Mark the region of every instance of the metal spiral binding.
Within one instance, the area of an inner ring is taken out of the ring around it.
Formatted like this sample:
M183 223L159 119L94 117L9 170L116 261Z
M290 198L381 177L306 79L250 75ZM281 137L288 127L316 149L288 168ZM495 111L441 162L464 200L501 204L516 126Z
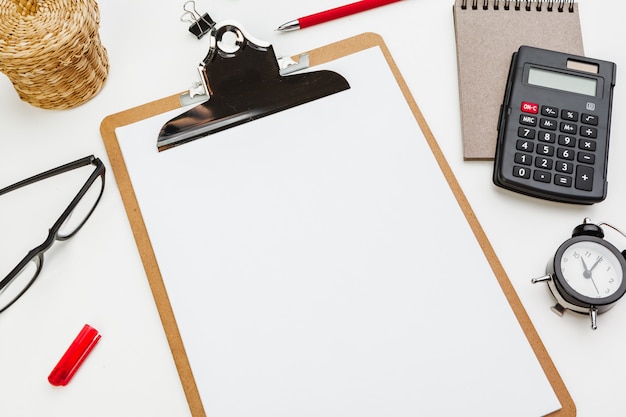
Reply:
M536 11L542 11L543 5L546 2L546 11L553 11L554 7L554 4L557 0L502 0L504 10L509 10L511 7L511 3L514 3L514 10L522 10L522 3L524 3L524 9L527 11L531 11L534 3ZM562 12L565 10L566 4L568 12L574 12L574 6L575 0L558 0L557 11ZM476 11L479 7L479 0L471 0L471 9ZM482 0L482 4L481 8L484 10L489 10L489 4L491 0ZM499 0L493 0L493 10L499 10L501 1ZM463 0L461 4L462 9L468 9L468 0Z

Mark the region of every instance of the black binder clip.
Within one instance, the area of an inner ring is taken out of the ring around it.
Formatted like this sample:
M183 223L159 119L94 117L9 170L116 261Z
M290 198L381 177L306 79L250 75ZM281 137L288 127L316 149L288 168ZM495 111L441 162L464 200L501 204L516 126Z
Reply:
M332 71L323 70L286 75L282 75L280 66L271 44L263 41L254 40L233 22L218 23L211 31L210 51L198 67L202 84L195 84L195 90L190 90L190 96L206 93L209 99L167 122L162 128L158 136L157 147L160 151L293 107L349 89L349 84L344 77ZM292 66L302 68L299 63Z
M191 0L186 2L183 6L185 13L180 17L181 21L190 23L189 31L199 39L201 39L206 34L215 26L216 22L210 17L208 13L201 15L195 10L195 1Z

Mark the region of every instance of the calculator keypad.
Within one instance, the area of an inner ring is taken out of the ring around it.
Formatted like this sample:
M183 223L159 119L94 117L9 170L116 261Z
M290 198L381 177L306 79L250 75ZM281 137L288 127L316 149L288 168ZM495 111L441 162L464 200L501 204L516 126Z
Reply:
M513 171L515 177L543 183L551 183L563 187L574 187L579 190L591 191L593 183L596 145L598 119L596 115L582 113L569 109L561 109L548 105L541 105L523 101L521 108L522 112L519 119L519 123Z

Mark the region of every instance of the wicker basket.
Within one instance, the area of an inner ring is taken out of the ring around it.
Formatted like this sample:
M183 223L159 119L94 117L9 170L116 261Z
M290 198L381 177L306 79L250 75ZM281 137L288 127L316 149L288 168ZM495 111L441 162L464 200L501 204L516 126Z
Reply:
M95 0L0 0L0 71L7 75L13 84L21 99L37 107L48 109L65 109L75 107L89 100L100 91L108 75L109 65L106 49L102 46L98 30L99 26L99 9Z

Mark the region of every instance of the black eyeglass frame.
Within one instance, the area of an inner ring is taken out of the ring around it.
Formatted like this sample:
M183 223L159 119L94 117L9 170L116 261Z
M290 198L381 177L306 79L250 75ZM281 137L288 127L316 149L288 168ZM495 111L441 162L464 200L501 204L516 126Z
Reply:
M65 241L74 236L83 226L90 217L99 203L104 191L106 168L100 159L91 155L36 175L4 188L0 190L0 196L26 186L72 170L91 165L95 166L94 170L82 187L50 229L47 237L44 242L30 251L5 278L0 281L0 292L10 284L30 262L35 262L38 270L21 292L10 302L0 309L0 314L12 305L29 289L39 276L43 265L44 253L51 248L55 241ZM101 188L99 194L92 207L85 217L71 233L66 235L59 234L59 230L66 221L98 177L101 177Z

